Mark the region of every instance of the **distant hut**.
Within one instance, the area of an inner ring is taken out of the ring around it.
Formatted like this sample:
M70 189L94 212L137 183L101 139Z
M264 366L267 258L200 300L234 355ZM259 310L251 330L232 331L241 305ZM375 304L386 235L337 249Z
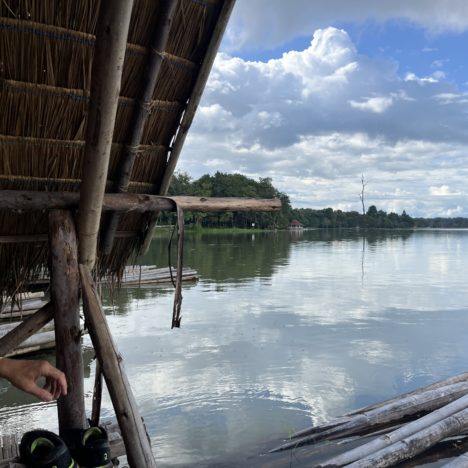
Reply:
M295 231L299 230L303 230L304 228L303 224L301 223L297 220L292 220L289 225L288 229L291 230Z

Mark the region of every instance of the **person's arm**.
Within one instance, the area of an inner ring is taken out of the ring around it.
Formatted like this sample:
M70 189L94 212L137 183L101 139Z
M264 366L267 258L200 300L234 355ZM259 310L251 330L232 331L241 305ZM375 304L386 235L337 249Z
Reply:
M64 374L45 360L19 360L4 358L0 358L0 377L5 378L18 388L39 398L44 401L50 401L59 397L67 394L67 382ZM41 377L45 377L45 384L43 388L37 385L37 380Z

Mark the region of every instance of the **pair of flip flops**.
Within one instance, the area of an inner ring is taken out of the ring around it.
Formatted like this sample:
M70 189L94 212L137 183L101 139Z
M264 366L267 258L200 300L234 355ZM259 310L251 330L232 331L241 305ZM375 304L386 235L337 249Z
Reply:
M114 466L111 458L107 432L101 427L96 426L85 429L72 429L64 432L61 437L49 431L43 430L35 430L25 433L20 444L20 459L29 468L110 468Z

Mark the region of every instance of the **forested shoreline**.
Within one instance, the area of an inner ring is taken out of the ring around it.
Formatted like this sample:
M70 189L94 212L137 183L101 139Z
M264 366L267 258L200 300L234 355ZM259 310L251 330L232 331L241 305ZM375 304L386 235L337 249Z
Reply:
M211 228L242 228L279 229L287 228L293 220L297 220L306 228L463 228L468 228L468 218L413 218L404 211L400 214L387 212L380 210L374 205L370 205L365 214L354 211L346 212L329 208L322 209L300 208L292 208L288 195L278 190L273 186L270 178L261 178L257 181L240 174L229 174L217 172L213 175L205 175L195 180L185 173L175 173L169 191L169 195L185 195L209 197L240 197L263 198L279 198L282 203L281 213L230 212L222 213L209 213L191 212L186 213L186 223ZM173 214L164 213L161 222L173 222Z

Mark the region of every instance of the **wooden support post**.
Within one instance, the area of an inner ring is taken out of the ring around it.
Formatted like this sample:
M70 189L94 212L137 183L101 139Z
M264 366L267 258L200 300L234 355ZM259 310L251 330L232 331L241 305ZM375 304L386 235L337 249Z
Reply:
M71 213L67 211L58 210L50 212L49 217L50 250L51 260L51 280L50 285L51 297L55 310L55 326L57 367L65 373L68 384L68 395L59 399L58 404L58 414L60 431L71 428L85 428L84 387L83 380L84 378L79 311L79 280L77 242L74 222Z
M123 66L127 43L128 32L133 4L133 0L102 0L100 8L92 72L90 101L86 133L85 156L83 167L83 179L80 189L80 217L78 226L80 245L80 262L93 268L95 261L98 232L100 227L102 202L106 185L111 148L120 90Z
M84 311L90 336L98 359L102 366L102 370L114 407L124 441L129 463L132 468L152 468L156 466L147 434L142 420L139 415L137 405L124 370L123 361L113 341L105 315L89 267L80 264L79 268L81 279Z
M28 338L37 332L49 322L53 319L54 313L54 309L51 303L48 303L9 332L0 339L0 356L5 356L10 353L19 345Z

